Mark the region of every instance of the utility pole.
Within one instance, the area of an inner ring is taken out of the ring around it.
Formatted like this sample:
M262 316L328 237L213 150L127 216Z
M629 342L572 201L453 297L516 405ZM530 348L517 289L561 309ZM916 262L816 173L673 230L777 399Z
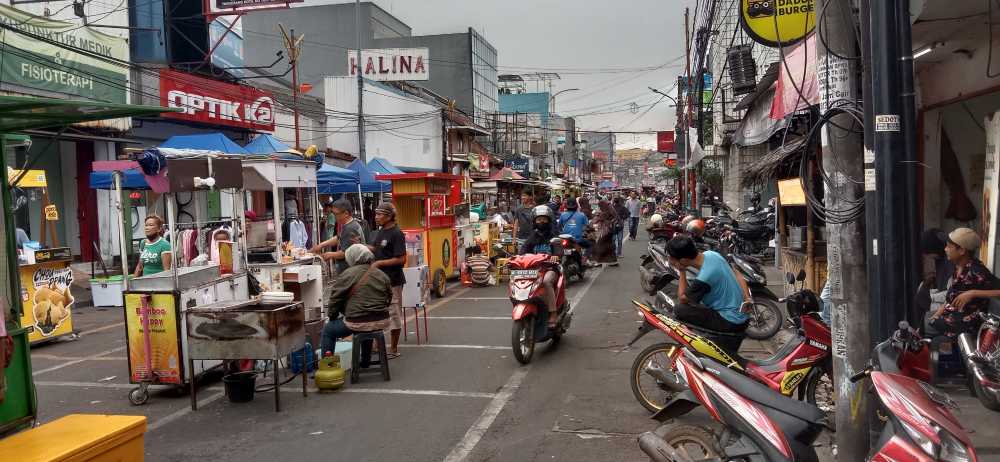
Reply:
M357 122L358 128L359 158L363 163L367 164L365 140L365 124L363 112L363 94L364 88L362 64L362 38L361 23L360 0L355 0L355 18L357 39L356 62L357 83L358 91L358 107Z
M689 8L685 8L685 26L684 39L686 51L686 61L684 86L682 87L684 104L682 122L683 126L684 146L684 164L683 181L684 191L682 196L684 208L690 208L690 182L691 182L689 165L690 141L688 134L689 130L690 89L689 87L691 82L690 75L691 54L689 26Z
M297 73L297 64L304 35L296 37L294 29L291 29L290 33L286 32L282 24L278 24L279 28L282 34L285 47L288 54L291 67L292 79L293 112L295 144L295 149L301 149L300 144L300 126L298 106L298 96L300 92Z
M872 344L869 319L869 280L866 269L865 236L865 223L859 218L851 222L839 224L828 223L829 236L827 246L828 275L831 292L832 367L835 401L836 440L839 460L864 460L870 447L869 436L870 395L864 391L865 383L850 384L849 377L867 366ZM824 19L817 22L818 33L825 39L817 41L817 64L822 112L832 106L851 105L858 100L859 49L852 21L853 15L845 3L835 0L818 0L816 7ZM845 210L851 207L849 200L864 197L864 171L863 146L856 121L849 114L839 114L824 127L827 136L822 136L823 167L836 183L828 186L825 196L826 207L830 210Z

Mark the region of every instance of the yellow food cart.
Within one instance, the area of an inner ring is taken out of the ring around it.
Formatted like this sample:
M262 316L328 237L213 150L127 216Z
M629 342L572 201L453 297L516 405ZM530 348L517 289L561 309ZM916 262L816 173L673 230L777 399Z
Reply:
M45 170L31 170L25 171L8 169L8 182L17 191L27 192L23 199L15 201L15 209L28 202L26 195L39 196L42 206L38 231L40 246L27 245L19 250L18 265L23 310L21 316L21 325L33 327L28 336L30 343L34 344L73 334L72 309L75 301L70 290L73 280L73 274L70 265L72 258L71 249L60 246L55 224L59 219L57 207L49 201Z
M458 260L462 243L460 237L461 230L455 227L467 225L468 207L464 207L466 219L464 223L457 219L455 208L461 200L463 176L430 172L428 173L413 173L377 175L377 180L387 180L392 182L392 200L397 209L397 222L404 233L408 244L422 243L415 249L423 255L410 255L411 260L422 261L427 265L433 294L439 297L444 297L447 279L457 275L459 269ZM412 253L413 246L408 245L408 252Z

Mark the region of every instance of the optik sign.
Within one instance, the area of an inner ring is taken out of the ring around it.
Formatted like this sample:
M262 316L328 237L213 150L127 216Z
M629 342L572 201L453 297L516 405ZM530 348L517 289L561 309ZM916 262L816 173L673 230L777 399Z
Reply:
M222 82L168 69L160 69L160 102L163 106L183 109L183 112L164 113L161 117L268 132L274 132L274 102L270 93L253 87Z

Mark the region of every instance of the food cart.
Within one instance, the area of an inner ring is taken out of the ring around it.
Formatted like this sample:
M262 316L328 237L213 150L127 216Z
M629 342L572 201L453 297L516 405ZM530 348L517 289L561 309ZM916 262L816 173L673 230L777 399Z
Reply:
M73 282L73 275L71 267L72 253L68 247L61 247L55 225L59 218L56 206L50 202L47 190L48 186L45 170L30 170L26 171L7 169L8 183L17 191L29 191L14 205L15 210L27 202L27 196L41 200L41 211L38 226L39 242L27 242L18 257L19 275L21 283L21 298L24 309L21 319L21 326L34 326L29 335L29 341L34 344L74 335L72 316L74 301L70 288Z
M184 316L189 309L221 301L249 299L249 283L241 259L242 251L236 236L242 235L240 218L244 208L239 191L243 186L240 157L212 151L153 149L144 152L141 156L161 156L159 172L144 171L136 160L94 161L91 183L104 184L100 179L110 172L120 230L125 230L122 195L123 181L127 172L138 170L144 177L146 188L158 194L163 204L173 263L168 271L124 280L125 321L130 383L139 385L129 393L129 401L136 405L144 404L149 399L148 386L154 384L184 387L203 373L222 364L219 360L198 361L187 368L188 339ZM194 222L179 221L177 197L179 193L190 194L190 203L202 204L207 202L209 191L228 189L231 209L228 217L202 217L199 205L194 208ZM118 238L121 256L128 255L129 236L120 231ZM188 259L188 239L193 240L194 251L205 258ZM216 232L225 229L230 239L218 240ZM128 260L122 257L122 272L129 274ZM146 204L151 210L157 207L152 204Z
M378 180L391 180L393 202L397 209L397 222L406 237L409 255L418 265L421 260L427 265L433 295L444 297L447 279L458 275L459 268L458 261L460 251L464 256L464 247L473 244L465 241L474 236L474 230L468 225L468 204L460 204L462 176L432 172L377 175ZM464 220L456 217L464 209Z
M0 219L0 264L6 265L0 273L0 343L6 347L8 338L12 340L13 352L9 352L10 362L3 362L4 355L0 355L0 435L7 434L30 426L36 415L37 409L29 346L29 335L35 326L22 324L23 298L12 295L21 293L20 278L14 277L18 272L14 224L8 213L2 213ZM181 111L167 108L35 97L0 96L0 150L4 155L0 157L0 169L6 170L7 150L25 146L31 139L27 136L7 134L32 129L65 126L75 123L123 117L138 116L156 117L159 113ZM12 210L12 196L10 188L0 188L0 200L4 210Z

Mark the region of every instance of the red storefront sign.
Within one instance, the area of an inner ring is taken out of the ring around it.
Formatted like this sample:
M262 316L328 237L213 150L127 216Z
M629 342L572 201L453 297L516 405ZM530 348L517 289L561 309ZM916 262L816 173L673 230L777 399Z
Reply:
M674 131L661 131L657 133L657 151L662 153L675 152L675 144Z
M249 86L231 84L168 69L160 69L160 102L162 106L185 109L183 112L163 113L162 117L267 132L274 132L274 102L271 93Z

